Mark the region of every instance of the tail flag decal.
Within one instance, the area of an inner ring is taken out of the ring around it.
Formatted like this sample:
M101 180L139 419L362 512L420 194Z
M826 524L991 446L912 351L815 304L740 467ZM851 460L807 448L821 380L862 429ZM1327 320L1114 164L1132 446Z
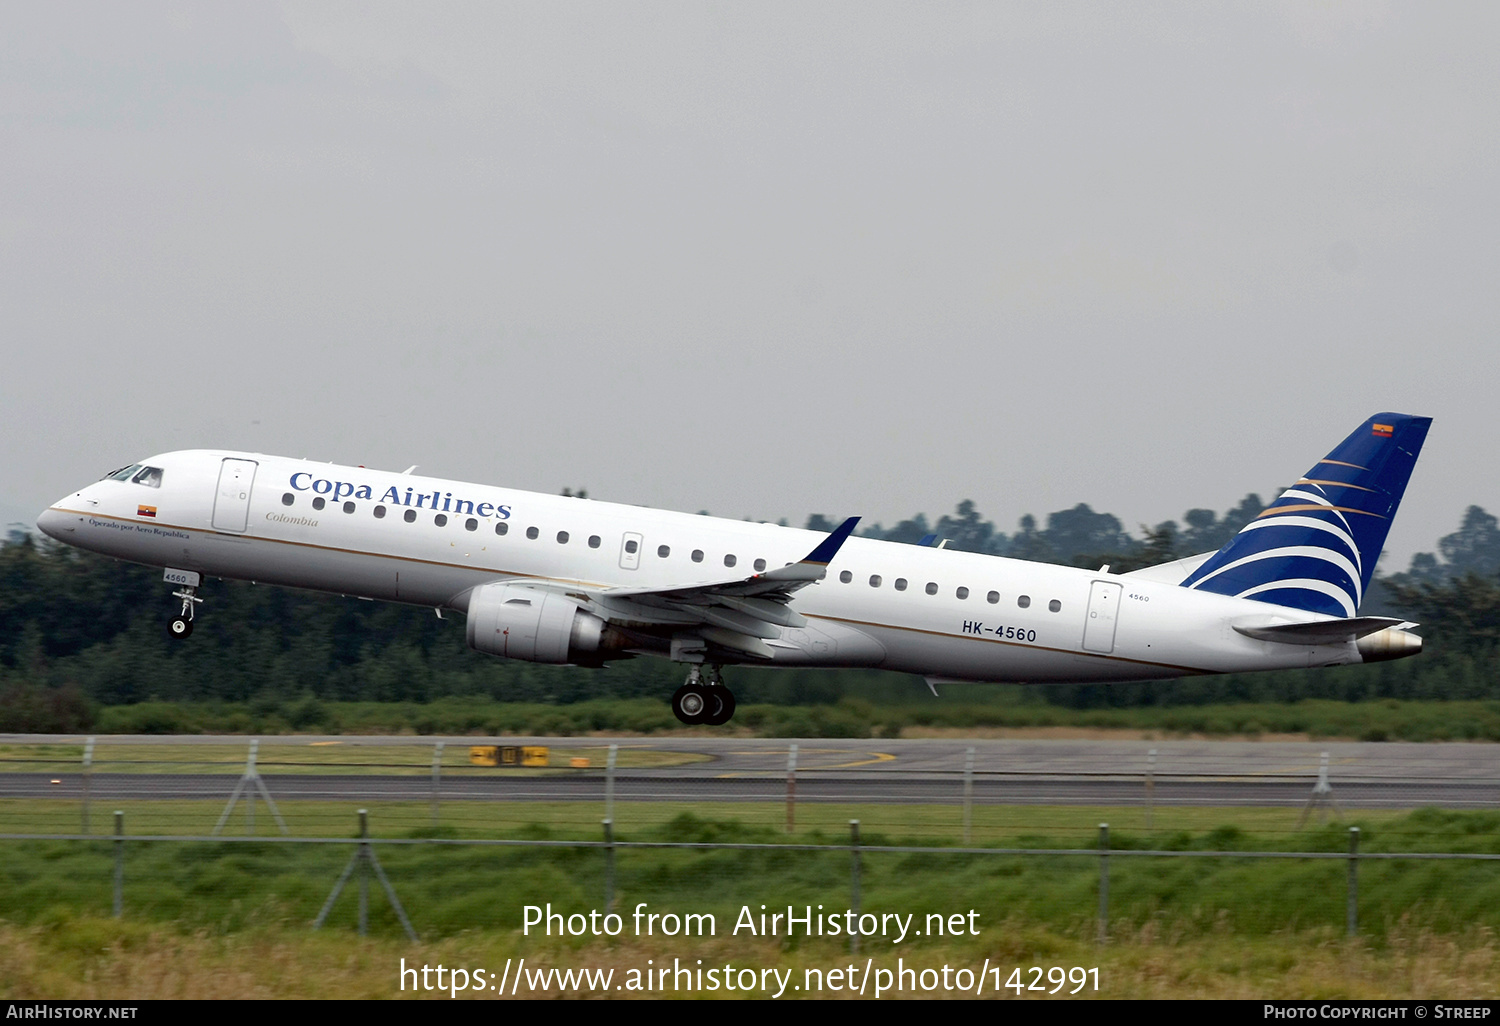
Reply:
M1367 421L1182 583L1184 587L1258 600L1307 611L1343 617L1355 617L1432 419L1383 412Z

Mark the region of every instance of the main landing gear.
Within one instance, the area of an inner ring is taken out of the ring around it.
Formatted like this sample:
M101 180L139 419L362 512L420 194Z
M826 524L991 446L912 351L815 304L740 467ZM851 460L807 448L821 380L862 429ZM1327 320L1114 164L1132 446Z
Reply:
M725 724L732 718L736 705L733 694L723 682L719 665L709 666L706 677L695 664L689 671L687 681L672 696L672 711L682 723L691 725L702 724L717 726Z
M192 633L195 607L203 601L196 593L196 586L185 586L182 590L173 592L173 596L182 600L181 612L169 621L168 632L169 636L174 639L184 639Z

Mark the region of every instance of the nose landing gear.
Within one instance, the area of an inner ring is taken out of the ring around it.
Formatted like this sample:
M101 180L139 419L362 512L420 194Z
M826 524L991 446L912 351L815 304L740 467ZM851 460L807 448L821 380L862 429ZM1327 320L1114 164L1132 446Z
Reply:
M181 599L181 612L169 621L168 634L172 639L183 639L191 635L196 605L202 603L203 599L197 596L196 591L201 579L199 574L195 572L167 569L163 578L170 583L182 585L181 590L172 592L173 597Z
M726 724L732 718L736 705L733 694L723 682L719 665L709 666L706 680L698 665L693 665L689 671L687 681L672 695L672 706L674 714L682 723L691 725L703 724L716 726Z

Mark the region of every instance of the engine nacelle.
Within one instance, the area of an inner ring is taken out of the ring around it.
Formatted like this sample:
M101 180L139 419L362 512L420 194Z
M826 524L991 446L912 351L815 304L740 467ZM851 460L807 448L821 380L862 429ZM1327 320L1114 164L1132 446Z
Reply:
M470 594L467 623L467 643L473 649L488 654L543 663L597 662L607 628L604 621L567 598L545 591L507 584L492 584L478 587Z

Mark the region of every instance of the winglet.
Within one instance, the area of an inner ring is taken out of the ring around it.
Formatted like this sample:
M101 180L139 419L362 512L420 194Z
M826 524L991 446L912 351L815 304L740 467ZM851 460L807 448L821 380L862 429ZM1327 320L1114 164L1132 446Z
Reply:
M847 519L825 538L801 563L827 566L853 531L861 518L856 516Z

